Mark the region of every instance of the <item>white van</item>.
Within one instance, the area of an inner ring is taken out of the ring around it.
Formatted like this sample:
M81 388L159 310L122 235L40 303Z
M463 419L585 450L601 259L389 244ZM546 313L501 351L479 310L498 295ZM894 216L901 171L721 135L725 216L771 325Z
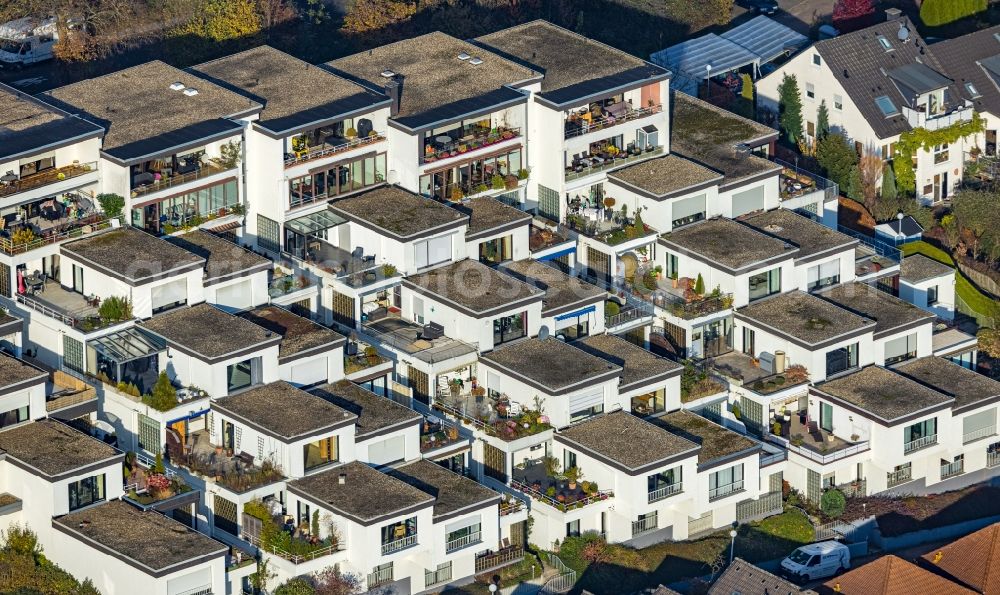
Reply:
M813 580L832 576L850 567L850 551L843 543L831 540L811 544L797 548L789 556L782 560L780 569L782 574L791 578L802 581Z
M53 49L58 39L58 35L55 18L39 19L27 17L0 24L0 67L16 68L53 58Z

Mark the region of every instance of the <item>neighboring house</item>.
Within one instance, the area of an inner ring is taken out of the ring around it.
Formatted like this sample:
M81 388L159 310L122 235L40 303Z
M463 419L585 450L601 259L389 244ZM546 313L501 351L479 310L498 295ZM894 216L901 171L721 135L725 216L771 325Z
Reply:
M801 97L804 132L808 142L815 143L818 110L821 103L826 104L831 129L844 134L860 153L870 148L885 160L900 158L898 144L902 134L921 129L933 131L971 121L975 110L972 102L966 99L955 76L937 58L934 46L929 46L919 34L914 24L898 10L889 9L886 22L818 42L806 48L757 82L757 106L778 112L779 86L786 75L796 76ZM975 143L973 137L918 150L912 155L916 197L926 204L936 204L951 197L962 180L965 156Z

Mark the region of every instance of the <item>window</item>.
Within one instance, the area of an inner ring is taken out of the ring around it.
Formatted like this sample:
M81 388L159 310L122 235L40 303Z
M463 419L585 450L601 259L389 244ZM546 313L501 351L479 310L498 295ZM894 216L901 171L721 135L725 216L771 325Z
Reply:
M840 260L836 259L809 268L807 272L807 289L811 291L837 284L840 280Z
M158 421L142 414L138 414L139 427L138 430L138 445L141 449L154 455L161 453L160 426Z
M647 480L648 502L655 502L681 491L682 481L682 467L678 467L647 476Z
M425 568L425 585L427 587L452 580L452 560L438 565L436 571L426 570Z
M7 427L30 420L29 410L29 406L25 404L25 406L10 410L0 414L0 428Z
M833 408L831 404L824 402L820 402L820 428L827 432L833 432Z
M105 474L99 474L69 484L68 488L69 500L69 511L73 511L78 509L105 500Z
M304 446L304 469L307 471L338 461L338 451L339 437L333 436L309 443Z
M498 264L512 259L512 236L508 235L483 242L479 244L479 261L491 264Z
M763 298L781 291L781 272L780 268L775 268L768 271L751 276L748 281L749 287L749 300L752 301Z
M840 111L843 109L843 97L839 95L833 95L833 105L835 110Z
M525 311L521 313L495 319L493 323L494 346L521 338L526 336L526 322L527 315Z
M966 82L964 86L966 91L971 98L977 98L981 96L973 82Z
M925 420L904 428L904 453L908 453L936 443L936 418Z
M926 305L929 306L936 304L938 301L938 295L939 287L936 285L927 288L927 300Z
M878 96L875 100L877 106L886 118L899 114L899 111L888 96Z
M495 186L495 175L501 178L500 184L506 186L508 176L516 177L522 166L522 148L516 148L507 153L495 154L454 164L419 177L419 191L422 195L445 201L456 201L468 196L474 195L500 188ZM517 181L512 178L510 182Z
M735 493L743 491L743 465L739 464L710 474L710 490L709 497L710 501L728 496Z
M807 135L811 136L815 136L815 124L811 121L807 121L806 123L807 131Z
M557 328L558 334L564 335L567 341L571 341L585 337L589 335L589 313L583 315L561 321L559 324L570 323L563 327Z
M884 346L884 365L888 366L899 362L908 360L916 357L917 353L917 333L912 334L887 341Z
M951 361L968 369L974 369L973 361L975 352L974 350L958 354L954 354L946 357Z
M666 262L667 266L666 271L667 278L672 279L678 278L679 274L678 258L677 255L671 253L667 253Z
M227 366L228 391L229 393L246 388L255 383L255 360L259 360L259 358L253 358Z
M635 396L630 399L631 411L635 414L642 416L665 412L665 390L661 388L655 391L641 395Z
M566 537L575 537L581 535L580 526L580 519L570 522L566 523Z
M813 65L818 66L820 66L822 63L821 57L818 53L814 53L812 57L812 61Z
M698 195L673 202L671 206L672 214L672 228L679 227L705 219L706 210L706 199L705 195Z
M258 233L257 244L262 250L275 253L280 252L280 225L278 222L258 214L257 219L257 229Z
M399 522L381 527L381 534L382 554L385 555L405 548L416 544L417 530L417 517L413 516Z
M384 181L386 172L386 153L379 153L332 165L328 169L312 172L308 175L289 180L289 209L294 208L363 188L369 187Z
M933 151L934 163L938 164L946 162L949 160L949 146L946 142L945 144L937 145L934 146Z
M882 48L886 51L890 51L893 49L891 43L887 38L882 35L877 35L877 39Z
M464 547L481 542L481 523L477 523L454 530L448 532L446 536L446 551L451 552Z
M450 261L452 257L452 235L445 235L447 236L438 237L416 242L414 246L415 251L414 258L415 269L420 269Z
M856 343L829 351L826 355L826 376L828 377L853 368L858 365L858 344Z
M570 423L573 424L580 422L600 414L604 412L604 403L597 405L571 412L570 419Z
M805 87L806 89L806 97L810 99L815 99L815 86L811 83L806 83Z

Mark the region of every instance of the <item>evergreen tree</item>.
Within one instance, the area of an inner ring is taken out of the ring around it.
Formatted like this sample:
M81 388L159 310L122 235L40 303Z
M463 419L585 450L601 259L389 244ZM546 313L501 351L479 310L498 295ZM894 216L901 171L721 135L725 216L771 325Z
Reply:
M863 204L864 202L863 186L860 171L857 165L853 165L850 170L848 177L848 181L847 185L846 194L849 198Z
M173 386L166 372L161 372L149 396L145 399L148 404L159 411L168 411L177 406L177 397L176 390Z
M704 280L700 272L699 273L694 287L694 291L696 295L704 295L705 291L705 287Z
M838 184L844 192L847 189L851 168L858 163L858 155L854 148L841 133L831 133L818 141L816 149L816 156L827 177Z
M828 135L830 130L828 109L824 98L820 104L817 112L816 135L816 139L823 139Z
M796 77L792 75L785 74L778 89L779 95L779 125L790 145L796 145L803 133L802 110L802 102Z
M881 191L881 196L883 200L891 201L895 201L898 195L896 184L894 171L892 167L887 165L884 169L882 178Z

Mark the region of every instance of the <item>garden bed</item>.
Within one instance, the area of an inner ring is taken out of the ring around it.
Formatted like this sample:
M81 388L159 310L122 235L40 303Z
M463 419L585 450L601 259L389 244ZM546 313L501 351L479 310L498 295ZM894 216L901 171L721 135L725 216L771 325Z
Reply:
M875 515L880 532L886 537L893 537L916 531L936 528L985 517L1000 515L1000 488L989 486L975 486L964 489L937 495L893 497L873 496L848 499L843 520L854 520Z

